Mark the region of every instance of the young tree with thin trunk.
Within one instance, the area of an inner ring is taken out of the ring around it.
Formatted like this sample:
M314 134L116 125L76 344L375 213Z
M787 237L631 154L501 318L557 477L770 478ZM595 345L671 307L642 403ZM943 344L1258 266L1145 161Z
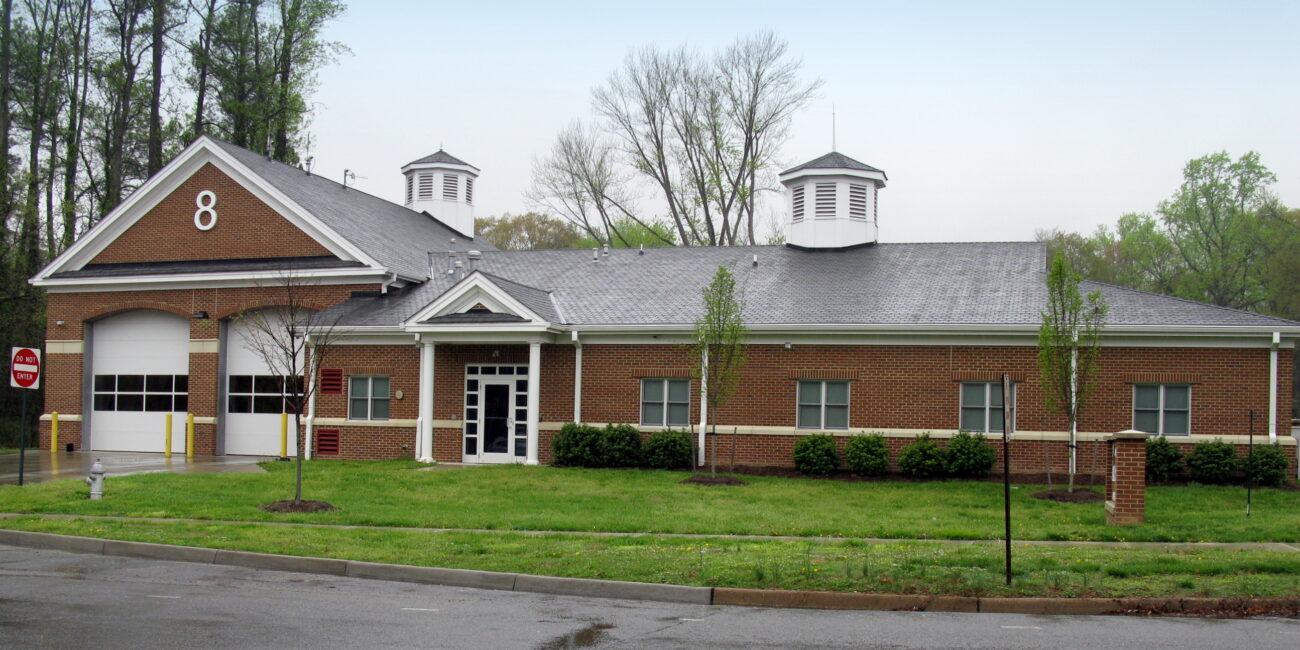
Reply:
M716 418L718 409L728 401L739 381L740 371L745 362L748 331L743 322L743 295L737 296L736 276L725 266L720 265L711 282L702 290L703 315L695 322L692 350L696 377L700 382L701 395L708 410L706 421L710 429L710 435L716 435ZM702 429L699 442L700 448L698 463L703 465L705 454L705 433ZM716 454L708 454L712 461L711 472L716 473Z
M1048 302L1042 317L1038 340L1040 379L1048 409L1061 411L1069 421L1069 490L1073 491L1077 461L1077 436L1079 416L1091 393L1100 354L1100 340L1108 308L1099 290L1084 298L1079 289L1080 275L1071 269L1063 256L1058 255L1053 258L1047 278Z
M286 384L286 397L292 412L297 443L294 505L302 506L302 471L306 443L301 420L305 405L309 404L318 387L319 372L332 353L338 336L336 329L341 312L329 314L318 301L318 283L291 269L282 272L275 281L260 285L267 293L268 302L275 306L242 311L233 318L248 325L249 336L246 347L263 361L271 374L284 377Z

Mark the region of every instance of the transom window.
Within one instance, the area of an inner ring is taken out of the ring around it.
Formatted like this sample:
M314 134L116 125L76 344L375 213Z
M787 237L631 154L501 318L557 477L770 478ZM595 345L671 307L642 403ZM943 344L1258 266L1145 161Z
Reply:
M301 378L288 378L276 375L232 375L228 377L227 394L227 412L233 413L277 414L294 412L294 397L301 393Z
M94 375L93 410L100 411L141 412L184 412L188 410L188 375Z
M1134 385L1134 404L1133 422L1134 429L1147 433L1167 435L1186 435L1190 433L1190 397L1191 387L1187 385Z
M642 379L641 414L641 424L649 426L687 426L689 422L689 379Z
M799 381L798 392L797 427L807 429L848 429L849 385L847 381Z
M1004 396L1002 382L966 382L961 384L960 412L960 429L968 432L989 433L1003 433ZM1012 389L1014 399L1015 384ZM1013 432L1015 422L1011 422Z
M350 376L349 381L349 420L389 420L389 405L390 379L386 376Z

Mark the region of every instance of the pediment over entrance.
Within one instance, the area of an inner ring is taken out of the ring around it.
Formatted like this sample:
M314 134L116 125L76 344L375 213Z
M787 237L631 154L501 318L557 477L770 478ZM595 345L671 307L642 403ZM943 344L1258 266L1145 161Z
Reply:
M541 324L559 322L551 297L549 292L477 271L466 277L448 290L410 319L408 324L459 323L507 323L511 322Z

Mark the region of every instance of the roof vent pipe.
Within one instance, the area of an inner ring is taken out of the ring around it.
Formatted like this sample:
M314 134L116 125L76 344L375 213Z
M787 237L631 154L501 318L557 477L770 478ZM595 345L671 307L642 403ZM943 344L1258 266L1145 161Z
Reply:
M464 265L463 261L459 259L455 259L453 263L454 267L454 273L457 277L458 280L463 279L465 275L464 270Z
M427 272L431 278L435 275L434 266L434 252L431 251L426 253L427 257Z
M454 274L455 271L456 255L454 252L448 252L447 267L446 271L448 275Z
M640 244L639 247L639 255L644 255L644 244Z
M752 264L755 268L756 267L758 266L758 255L754 253L753 257Z
M609 245L610 244L606 243L602 245L602 253L605 257L609 255Z
M469 271L472 272L476 270L482 257L482 252L477 250L471 250L467 252L467 257L469 261Z
M599 248L597 247L593 247L592 252L592 261L598 261L599 259Z

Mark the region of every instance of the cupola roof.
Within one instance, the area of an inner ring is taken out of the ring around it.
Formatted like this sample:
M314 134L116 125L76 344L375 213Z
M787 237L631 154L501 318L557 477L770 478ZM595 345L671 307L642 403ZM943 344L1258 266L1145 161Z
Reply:
M875 172L885 175L884 171L856 160L837 152L832 152L781 172L782 176L806 169L848 169Z

